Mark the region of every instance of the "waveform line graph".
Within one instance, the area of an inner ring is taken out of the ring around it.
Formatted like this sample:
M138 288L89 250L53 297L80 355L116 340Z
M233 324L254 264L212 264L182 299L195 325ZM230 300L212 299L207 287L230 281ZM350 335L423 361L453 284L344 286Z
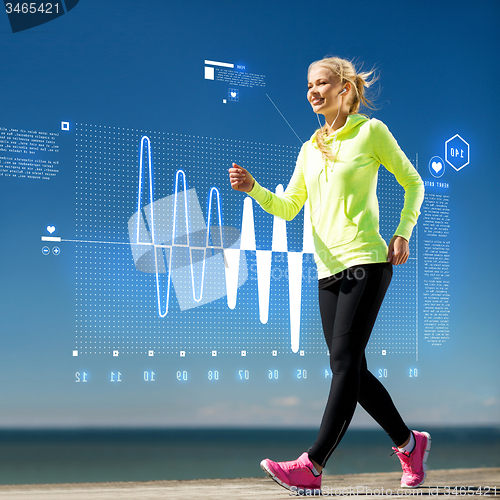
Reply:
M208 209L206 225L196 192L188 188L185 171L176 171L173 195L154 201L154 170L149 137L143 136L140 143L137 211L129 220L129 237L136 268L141 271L155 274L158 315L163 319L169 313L170 293L172 282L182 310L201 305L226 296L228 309L236 309L238 289L246 281L248 274L245 252L254 252L256 257L257 291L260 323L267 325L269 318L272 266L273 253L287 255L289 309L291 344L291 351L297 354L300 344L300 334L304 254L313 254L312 230L307 203L305 207L302 241L302 251L289 251L286 221L278 217L273 218L271 250L257 249L252 198L244 198L240 232L235 228L222 226L222 203L219 189L211 187L207 201ZM147 195L148 205L144 206L143 201L146 182L149 188ZM279 196L283 194L283 185L278 185L275 192ZM187 300L185 284L189 280L190 296ZM207 274L211 276L210 291L207 287ZM143 164L146 156L147 167Z
M205 286L207 273L213 276L225 276L222 270L230 266L224 254L226 250L239 247L239 232L236 228L222 227L222 209L220 191L212 186L208 196L208 208L207 225L204 219L196 191L188 188L185 171L180 170L176 172L173 195L154 201L154 171L150 139L145 136L141 138L139 153L139 172L137 206L137 211L129 220L129 237L136 268L141 271L155 274L158 315L163 319L169 311L171 285L173 283L180 306L183 310L216 300L227 294L226 285L220 280L211 280L210 287ZM236 288L246 282L246 262L241 274L237 275ZM143 201L146 182L149 183L147 197L148 205L144 206ZM188 280L190 284L190 293L188 297L185 284ZM212 218L217 219L212 227ZM146 156L147 166L144 161Z

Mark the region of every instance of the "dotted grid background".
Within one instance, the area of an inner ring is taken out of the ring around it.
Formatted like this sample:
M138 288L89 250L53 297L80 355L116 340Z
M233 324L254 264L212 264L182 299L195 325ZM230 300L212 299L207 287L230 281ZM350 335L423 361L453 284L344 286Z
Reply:
M278 182L288 182L300 147L285 146L88 124L76 124L76 236L76 331L75 348L81 354L148 354L149 350L156 354L210 354L215 351L219 354L267 354L275 350L280 354L291 354L290 342L287 266L286 254L273 253L269 321L264 326L259 319L255 252L245 252L248 276L245 284L238 289L237 304L234 310L228 309L226 297L198 307L181 311L171 285L168 316L160 318L158 313L155 275L138 271L134 264L128 238L128 220L136 212L139 169L138 155L141 137L146 134L151 141L155 181L155 201L173 194L176 170L182 169L186 173L188 189L195 187L206 222L210 187L216 186L221 191L223 224L240 230L244 196L230 189L226 170L234 160L251 170L263 185L273 189ZM416 260L397 269L368 347L368 352L406 353L415 351L416 311ZM317 281L312 254L304 257L304 274L309 278L303 281L300 349L307 353L326 353L317 307ZM385 169L380 168L379 189L382 234L388 241L398 222L403 200L403 190ZM257 249L271 249L273 217L254 205ZM287 225L289 251L302 250L302 213ZM145 175L143 205L147 205L148 181ZM416 256L415 237L411 243L412 256ZM216 276L206 276L206 287Z
M366 352L381 354L384 349L387 354L415 354L417 349L417 305L418 283L417 276L418 264L417 253L418 241L417 228L414 229L410 242L410 258L406 264L401 266L393 266L393 277ZM379 172L378 194L380 211L380 232L384 239L389 242L400 221L400 213L404 203L404 190L397 182L394 176L383 167L380 167Z

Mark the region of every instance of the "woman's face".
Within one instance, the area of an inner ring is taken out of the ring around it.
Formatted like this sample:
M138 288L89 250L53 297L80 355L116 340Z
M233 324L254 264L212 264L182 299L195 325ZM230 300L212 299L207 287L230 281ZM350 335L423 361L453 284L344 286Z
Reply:
M328 68L320 66L315 66L310 71L308 77L308 87L307 98L311 105L314 112L324 115L327 120L333 118L337 115L342 99L339 99L339 95L342 91L342 86L337 76L331 72Z

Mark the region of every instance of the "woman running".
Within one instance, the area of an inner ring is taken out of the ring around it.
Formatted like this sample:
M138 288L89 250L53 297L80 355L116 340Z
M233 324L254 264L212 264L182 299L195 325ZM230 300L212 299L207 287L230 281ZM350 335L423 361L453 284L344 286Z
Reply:
M417 220L424 195L423 183L418 173L402 151L387 127L378 119L370 119L358 113L361 105L372 106L364 93L374 80L373 71L358 74L352 63L343 59L333 57L314 62L309 66L307 97L315 113L323 115L326 121L301 148L293 175L284 195L278 196L261 186L245 168L233 163L229 175L232 188L246 193L258 202L265 211L287 220L294 219L305 203L309 204L319 282L319 306L325 339L329 350L332 379L330 391L317 439L311 447L296 460L288 462L276 462L266 459L261 462L262 469L278 483L288 489L320 489L322 470L347 430L358 402L390 436L403 468L401 487L414 488L424 483L426 461L431 441L427 432L410 431L403 420L384 386L367 368L365 349L392 276L392 266L406 264L409 256L409 239ZM388 246L379 233L379 210L376 192L378 170L381 164L394 175L406 193L399 224Z

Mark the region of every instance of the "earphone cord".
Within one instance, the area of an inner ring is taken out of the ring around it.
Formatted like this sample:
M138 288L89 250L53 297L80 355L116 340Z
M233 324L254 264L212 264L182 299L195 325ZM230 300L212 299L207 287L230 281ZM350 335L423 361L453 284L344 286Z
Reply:
M332 147L332 151L333 153L336 144L336 140L338 131L336 130L334 135ZM332 123L331 127L332 129L334 125L339 116L340 112L340 105L339 105L337 114L333 122ZM328 180L328 172L327 174L328 167L326 166L328 162L326 160L325 162L325 174L327 182ZM319 116L317 113L318 124L319 122L320 129L324 128L323 127L320 121ZM340 101L340 95L339 93L338 98ZM325 125L327 124L326 120L326 116L325 119Z
M334 125L339 116L340 112L340 106L339 106L337 114L335 118L330 127L331 128L333 128ZM321 124L319 117L319 116L317 113L317 117L320 129L324 127ZM327 125L326 118L325 119L325 125ZM339 93L338 98L340 101L340 95Z

